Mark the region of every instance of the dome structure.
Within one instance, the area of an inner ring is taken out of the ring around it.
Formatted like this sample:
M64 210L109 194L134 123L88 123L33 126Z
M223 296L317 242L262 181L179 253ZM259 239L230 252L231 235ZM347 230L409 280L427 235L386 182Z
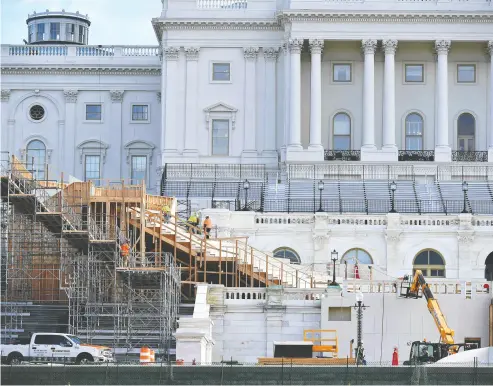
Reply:
M46 10L45 12L29 14L26 21L28 28L28 44L66 44L87 45L89 32L90 22L88 15L81 15L78 10L76 13L66 12L63 8L62 11L54 11Z

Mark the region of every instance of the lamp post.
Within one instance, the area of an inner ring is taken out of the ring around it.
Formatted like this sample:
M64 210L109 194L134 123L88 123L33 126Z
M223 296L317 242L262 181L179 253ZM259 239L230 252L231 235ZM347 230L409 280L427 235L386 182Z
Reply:
M332 269L333 275L332 282L329 282L328 285L331 286L338 286L338 284L335 279L335 268L336 262L338 259L338 252L335 250L334 249L331 253L331 259L333 263L333 265Z
M243 184L243 186L245 193L245 204L243 210L243 211L247 211L249 210L247 205L248 199L248 191L250 187L250 184L248 180L246 179Z
M318 183L319 197L319 208L317 212L323 212L322 205L322 192L324 189L324 183L321 179Z
M468 184L465 180L462 185L463 195L463 209L462 213L468 213L468 211L466 205L466 197L468 189Z
M393 182L390 184L391 194L391 208L390 213L396 213L395 206L395 201L394 196L395 198L395 192L397 188L395 181L391 181Z
M353 307L357 312L357 344L355 356L357 365L365 364L364 351L363 346L362 335L363 315L363 311L368 307L363 304L363 294L360 292L356 292L356 302Z

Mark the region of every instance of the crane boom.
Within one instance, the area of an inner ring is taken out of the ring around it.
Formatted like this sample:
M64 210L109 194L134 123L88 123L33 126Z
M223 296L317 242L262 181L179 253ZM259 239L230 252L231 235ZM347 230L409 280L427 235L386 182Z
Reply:
M454 344L454 331L448 325L436 299L435 299L431 290L425 279L421 270L416 270L415 274L409 289L409 294L418 298L419 290L421 290L427 302L427 307L434 320L439 331L442 342L448 344Z

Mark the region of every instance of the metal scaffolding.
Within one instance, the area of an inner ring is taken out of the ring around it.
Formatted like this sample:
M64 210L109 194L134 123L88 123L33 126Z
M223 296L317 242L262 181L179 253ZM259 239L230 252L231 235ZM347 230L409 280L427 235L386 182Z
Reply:
M136 353L144 343L166 354L170 346L177 319L180 296L180 276L172 254L158 252L150 253L145 250L152 242L139 227L129 223L129 210L146 204L145 186L130 186L120 182L98 190L90 183L64 184L62 175L60 181L37 180L28 167L13 157L5 163L2 156L1 171L0 239L2 315L2 339L9 341L28 336L29 332L48 331L50 323L57 324L59 316L49 316L55 304L67 310L63 323L69 331L92 343L106 344L114 348L116 353ZM123 260L119 247L124 242L131 242L133 246L130 256Z

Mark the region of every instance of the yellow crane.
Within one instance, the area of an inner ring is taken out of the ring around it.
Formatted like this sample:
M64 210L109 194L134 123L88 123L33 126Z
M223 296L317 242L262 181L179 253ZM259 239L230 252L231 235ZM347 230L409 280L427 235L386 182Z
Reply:
M462 343L456 343L454 339L454 330L449 327L437 301L425 279L421 270L416 270L413 277L405 276L401 284L401 289L400 296L408 298L420 298L424 296L427 302L427 307L434 320L440 335L440 343L430 343L425 340L421 342L419 341L412 342L409 361L405 361L404 364L433 363L447 356L457 353L462 346L465 350L477 348L470 345Z

